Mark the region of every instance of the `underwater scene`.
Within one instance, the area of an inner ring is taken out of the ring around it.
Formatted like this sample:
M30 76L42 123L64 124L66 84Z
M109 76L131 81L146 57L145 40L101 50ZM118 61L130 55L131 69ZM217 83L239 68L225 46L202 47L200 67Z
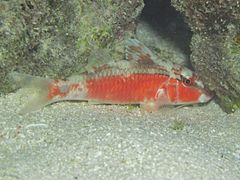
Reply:
M75 179L240 179L240 0L231 0L99 0L0 0L0 179L6 180L17 179L58 179L62 180Z

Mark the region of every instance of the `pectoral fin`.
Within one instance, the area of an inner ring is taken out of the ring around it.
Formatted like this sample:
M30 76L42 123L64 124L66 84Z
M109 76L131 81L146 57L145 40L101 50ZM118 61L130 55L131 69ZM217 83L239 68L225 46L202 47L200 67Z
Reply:
M144 101L144 102L140 104L140 108L144 111L149 112L154 112L158 111L159 107L160 107L160 103L158 101L154 101L148 100L149 101Z

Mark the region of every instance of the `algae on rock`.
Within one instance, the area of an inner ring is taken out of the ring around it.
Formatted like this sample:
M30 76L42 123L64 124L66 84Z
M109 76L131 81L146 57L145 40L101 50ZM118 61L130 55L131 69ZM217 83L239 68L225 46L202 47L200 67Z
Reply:
M82 69L88 62L90 57L95 57L96 62L102 60L97 58L96 53L105 54L107 59L110 59L109 56L117 60L122 57L121 50L122 41L127 33L134 31L134 21L142 9L144 4L142 0L121 1L111 0L104 1L76 0L69 1L65 0L61 1L53 0L12 0L10 1L4 0L0 2L0 88L0 94L6 93L12 91L11 83L7 77L8 73L13 71L46 77L57 78L65 78L82 71ZM100 56L103 60L106 57ZM120 46L120 53L118 52Z

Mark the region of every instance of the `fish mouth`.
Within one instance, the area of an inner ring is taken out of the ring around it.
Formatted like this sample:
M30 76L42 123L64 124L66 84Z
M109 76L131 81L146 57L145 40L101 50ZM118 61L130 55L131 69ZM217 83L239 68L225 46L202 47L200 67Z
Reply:
M209 101L213 98L214 94L215 93L209 92L204 90L200 96L198 100L199 100L200 103L205 103Z

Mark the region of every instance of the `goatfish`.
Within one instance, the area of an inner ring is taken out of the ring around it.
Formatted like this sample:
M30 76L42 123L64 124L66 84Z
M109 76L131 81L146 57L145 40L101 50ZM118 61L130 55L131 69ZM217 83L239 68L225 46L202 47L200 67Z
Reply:
M196 73L185 67L169 62L162 61L157 63L157 57L142 43L135 39L128 39L126 45L125 59L119 61L107 63L93 69L93 71L81 73L77 80L56 80L33 76L16 72L10 73L11 77L21 86L28 86L36 88L39 90L38 95L23 108L21 113L27 113L58 101L69 100L76 100L93 102L103 104L138 104L145 110L149 112L155 111L159 109L159 107L166 105L185 105L199 103L207 103L213 96L210 92L206 91L202 82L199 78Z

